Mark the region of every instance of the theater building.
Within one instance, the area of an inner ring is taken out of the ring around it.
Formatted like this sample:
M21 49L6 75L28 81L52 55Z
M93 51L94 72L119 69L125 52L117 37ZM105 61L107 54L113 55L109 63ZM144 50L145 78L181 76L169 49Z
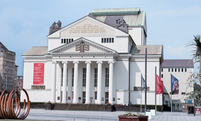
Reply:
M53 23L50 29L48 37L48 45L44 47L33 47L21 56L24 58L24 78L23 87L29 92L31 102L46 102L51 101L52 103L95 104L139 104L144 103L144 92L141 93L140 89L141 85L141 77L145 77L145 48L147 48L147 91L147 105L155 105L155 66L157 69L157 74L160 75L160 70L163 59L163 47L160 45L147 45L147 36L146 13L138 8L131 8L129 9L104 9L94 10L90 13L82 18L66 26L61 27L61 22ZM162 105L162 93L157 96L157 105Z

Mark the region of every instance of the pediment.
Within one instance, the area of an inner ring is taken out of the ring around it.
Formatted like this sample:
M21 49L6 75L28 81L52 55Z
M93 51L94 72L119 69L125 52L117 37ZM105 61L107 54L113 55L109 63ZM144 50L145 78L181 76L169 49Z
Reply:
M49 52L49 53L54 54L117 54L117 52L113 50L102 45L96 43L87 39L83 38L80 38L76 40L71 43L63 45L57 48L50 51Z
M49 37L61 37L59 38L70 36L70 37L74 37L81 36L79 37L93 36L97 36L112 35L116 36L114 35L128 36L128 34L120 30L110 26L102 22L88 16L82 18L75 22L65 27L64 27L58 31L48 36Z

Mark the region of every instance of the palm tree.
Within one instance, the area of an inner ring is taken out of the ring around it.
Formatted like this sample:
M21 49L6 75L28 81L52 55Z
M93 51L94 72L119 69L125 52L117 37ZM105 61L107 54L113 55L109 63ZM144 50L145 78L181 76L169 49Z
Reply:
M201 48L200 35L197 35L195 36L194 37L195 44L194 44L196 47L196 51L194 55L194 56L196 60L196 62L199 62L200 63L199 70L199 79L201 83Z

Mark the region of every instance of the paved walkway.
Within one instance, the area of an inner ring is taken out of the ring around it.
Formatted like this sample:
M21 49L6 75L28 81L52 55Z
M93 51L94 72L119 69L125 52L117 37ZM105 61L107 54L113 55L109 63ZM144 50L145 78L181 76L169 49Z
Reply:
M187 112L171 112L173 113L169 112L157 112L157 115L153 117L148 121L201 121L201 115L197 115L195 116L192 114L187 114Z
M122 111L112 112L92 111L69 111L53 110L35 109L31 109L30 113L26 119L27 120L56 120L75 121L118 121L118 115L124 114L126 112ZM151 121L201 121L201 115L197 115L195 116L191 114L187 114L186 112L172 112L174 113L168 112L157 112L157 115L152 117L153 118L148 120Z

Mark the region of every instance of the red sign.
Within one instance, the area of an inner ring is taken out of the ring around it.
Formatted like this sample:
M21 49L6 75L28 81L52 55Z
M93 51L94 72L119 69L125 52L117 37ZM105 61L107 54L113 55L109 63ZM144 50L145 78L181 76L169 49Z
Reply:
M44 63L34 63L34 69L33 80L33 84L44 84Z

